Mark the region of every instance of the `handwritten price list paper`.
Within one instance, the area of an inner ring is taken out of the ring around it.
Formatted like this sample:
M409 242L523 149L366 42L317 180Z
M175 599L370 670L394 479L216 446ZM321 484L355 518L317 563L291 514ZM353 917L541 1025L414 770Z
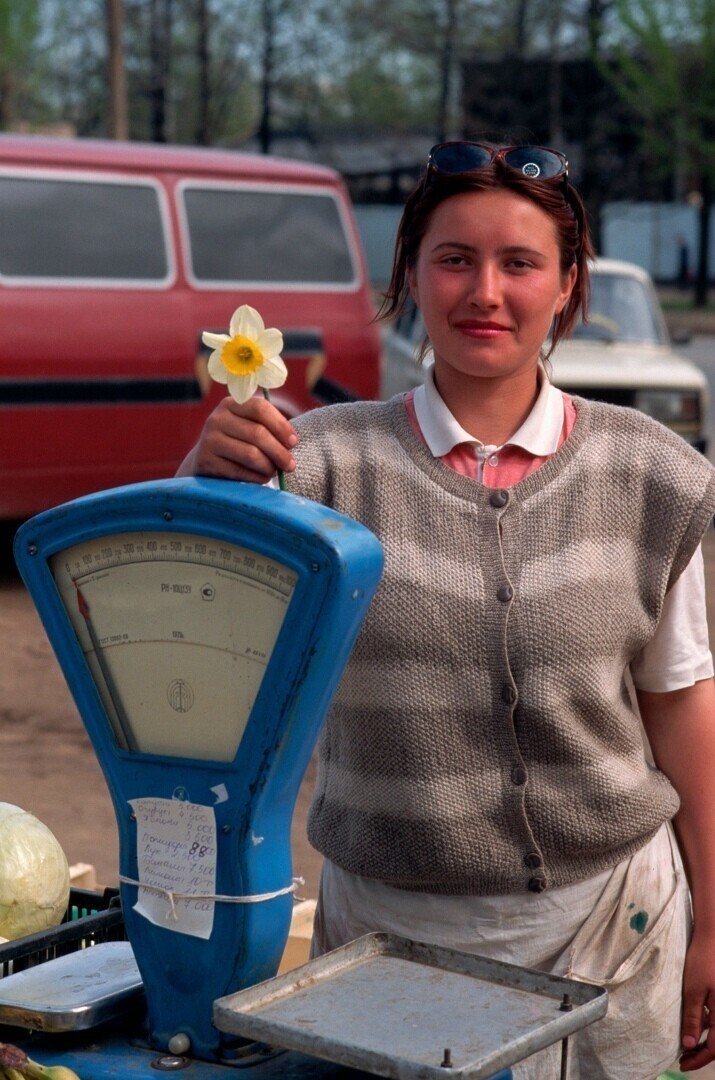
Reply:
M154 924L176 932L207 939L211 936L214 918L214 902L206 899L180 899L176 896L215 896L217 847L215 814L212 807L173 799L141 798L129 801L137 822L137 843L138 877L142 884L153 888L140 888L134 909ZM174 894L174 911L168 894Z

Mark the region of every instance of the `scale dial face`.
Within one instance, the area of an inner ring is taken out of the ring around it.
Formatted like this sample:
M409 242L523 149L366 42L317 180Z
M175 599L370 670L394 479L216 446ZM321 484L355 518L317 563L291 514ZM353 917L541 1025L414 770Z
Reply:
M139 531L107 535L64 549L49 560L54 581L96 684L118 744L129 751L223 762L234 760L299 576L289 567L249 548L205 536L180 533Z

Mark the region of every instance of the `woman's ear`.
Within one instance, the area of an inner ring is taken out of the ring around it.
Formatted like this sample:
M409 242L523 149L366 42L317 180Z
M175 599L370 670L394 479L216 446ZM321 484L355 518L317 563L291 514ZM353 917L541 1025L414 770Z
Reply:
M571 295L578 276L578 268L574 263L569 269L568 274L563 275L561 281L561 290L557 299L554 313L557 315L561 313L566 305Z

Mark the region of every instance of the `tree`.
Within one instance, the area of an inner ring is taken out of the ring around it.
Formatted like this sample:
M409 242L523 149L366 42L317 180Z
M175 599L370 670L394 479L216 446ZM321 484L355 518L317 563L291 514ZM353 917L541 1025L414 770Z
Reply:
M442 9L435 14L440 16L438 23L440 28L439 41L439 93L436 132L437 142L445 141L451 134L452 118L452 107L455 55L460 7L459 0L445 0Z
M196 142L200 145L209 145L211 131L210 116L211 88L210 69L209 32L210 22L208 0L197 0L197 46L196 50L198 73L198 112L196 130Z
M621 36L614 51L614 63L604 69L622 95L642 119L642 145L654 168L672 172L674 160L683 169L700 208L698 254L694 301L696 307L704 307L707 302L709 275L708 257L712 192L715 188L715 66L712 61L715 45L715 0L614 0Z
M172 24L172 0L150 0L149 13L150 32L149 41L149 88L151 140L155 142L167 142L167 114L169 87Z
M262 21L261 115L258 133L261 152L267 155L270 151L273 128L273 100L275 85L275 54L276 22L278 14L276 0L261 0Z
M459 80L462 60L481 46L488 45L491 35L489 20L490 0L355 0L348 6L346 20L347 36L354 54L357 41L363 50L372 51L384 80L386 91L385 101L388 105L391 95L386 86L391 79L398 100L407 94L413 103L411 121L414 130L429 133L434 142L457 136L461 131Z
M38 83L38 91L30 121L39 123L58 122L71 125L79 136L107 135L110 130L108 121L107 64L107 9L103 0L39 0L40 29L32 63L32 72ZM124 0L125 15L128 0Z
M22 4L14 0L0 0L0 128L8 128L16 118L17 99L25 74L30 66L30 58L38 27L38 11L37 0L23 0Z

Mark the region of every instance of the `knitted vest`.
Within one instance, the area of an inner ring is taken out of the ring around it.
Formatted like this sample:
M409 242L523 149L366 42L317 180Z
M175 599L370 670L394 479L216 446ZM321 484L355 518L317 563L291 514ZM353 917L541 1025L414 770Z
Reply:
M320 737L318 778L308 821L308 837L319 851L346 870L402 888L440 894L502 894L561 885L596 874L637 851L678 808L678 796L664 775L645 761L640 722L633 707L625 674L630 661L654 634L667 590L686 567L715 511L715 474L708 462L665 428L635 411L574 399L578 416L571 436L541 468L510 489L491 489L453 471L431 456L409 425L401 397L388 402L333 406L311 412L296 422L300 437L290 489L360 520L375 532L385 548L385 570Z

